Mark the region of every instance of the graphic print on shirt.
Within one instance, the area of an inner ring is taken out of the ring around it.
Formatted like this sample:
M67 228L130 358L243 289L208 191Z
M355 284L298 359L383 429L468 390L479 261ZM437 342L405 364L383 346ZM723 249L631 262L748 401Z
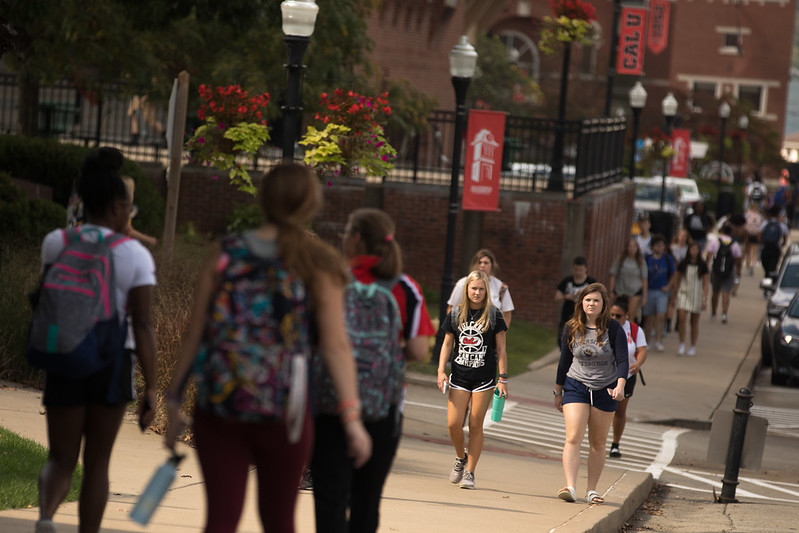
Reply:
M486 343L484 342L483 331L481 327L474 321L467 321L460 327L458 343L458 352L454 362L460 365L471 368L479 368L484 366L487 349Z

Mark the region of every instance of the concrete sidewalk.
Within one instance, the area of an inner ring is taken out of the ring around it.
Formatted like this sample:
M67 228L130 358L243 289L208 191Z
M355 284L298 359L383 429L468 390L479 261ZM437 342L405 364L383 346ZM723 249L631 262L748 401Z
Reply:
M393 470L386 485L381 511L381 531L404 532L469 532L495 529L508 532L589 531L616 532L648 496L653 482L650 474L605 468L598 488L606 499L605 505L569 504L557 499L554 492L564 484L560 458L536 449L510 445L495 439L487 439L478 477L478 490L468 492L450 484L446 478L453 454L443 426L436 435L410 429L408 423ZM643 368L648 386L638 387L628 413L631 420L707 428L716 409L732 409L737 388L749 385L759 360L759 349L747 355L758 334L766 303L757 287L759 278L745 276L737 297L733 298L727 325L711 321L708 313L702 317L697 357L677 357L677 333L670 333L665 340L666 352L651 351ZM127 518L138 495L157 466L167 458L161 437L150 432L140 433L133 418L124 423L113 453L111 465L111 493L103 525L104 532L140 531L144 529ZM200 531L204 521L203 480L194 453L186 448L187 458L181 466L179 477L146 530L156 532ZM0 426L46 445L46 433L40 392L3 383L0 387ZM530 372L512 379L511 392L520 401L551 404L556 362L555 353L536 364ZM32 533L39 509L0 511L0 533ZM312 494L301 491L297 511L297 532L314 532ZM255 488L252 477L239 532L261 532L254 501ZM59 533L77 532L77 503L63 504L55 518ZM578 496L585 495L585 464L581 465ZM408 376L415 383L433 383L425 376Z

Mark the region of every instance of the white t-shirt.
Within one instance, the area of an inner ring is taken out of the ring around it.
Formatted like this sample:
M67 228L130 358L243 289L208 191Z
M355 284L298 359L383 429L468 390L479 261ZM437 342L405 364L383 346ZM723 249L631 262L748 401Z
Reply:
M499 296L503 283L497 278L491 275L489 283L489 289L491 296L492 304L503 312L513 311L514 307L509 289L505 291L500 303ZM447 303L453 307L460 304L462 300L463 291L466 277L462 277L456 284Z
M134 288L156 284L155 269L155 264L151 254L141 243L134 239L130 239L119 244L112 249L112 253L114 261L114 278L116 289L116 305L119 316L121 322L125 320L127 313L127 301L129 291ZM65 246L63 230L59 229L47 234L43 241L41 254L42 266L53 263ZM86 233L85 238L96 242L97 233L92 231L86 232L86 228L99 228L105 236L114 232L110 229L89 224L85 224L79 228Z
M637 329L637 335L635 341L632 337L630 322L627 320L622 327L625 332L627 340L629 365L632 365L636 360L635 354L637 347L647 347L647 342L643 328L639 327ZM632 373L628 373L628 380L632 375Z

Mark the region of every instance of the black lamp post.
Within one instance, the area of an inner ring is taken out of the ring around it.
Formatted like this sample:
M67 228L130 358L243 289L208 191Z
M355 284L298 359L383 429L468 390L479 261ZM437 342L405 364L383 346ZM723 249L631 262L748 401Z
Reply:
M633 124L631 144L630 162L629 167L629 177L632 181L635 175L635 164L641 112L646 103L647 93L640 81L637 81L633 87L629 92L629 103L633 113Z
M287 52L287 58L288 82L286 98L286 104L282 106L284 127L282 152L284 161L294 161L294 144L298 135L300 116L302 110L300 90L304 55L310 42L319 8L313 0L286 0L281 3L282 25Z
M718 168L717 188L720 193L722 177L724 152L725 146L724 141L726 134L726 124L730 114L731 108L727 102L723 102L719 108L719 115L721 119L721 127L719 141L719 153Z
M739 161L739 177L738 175L739 182L743 182L743 171L744 143L746 139L746 132L748 128L749 122L748 116L745 114L739 117L738 123L738 127L740 131Z
M450 71L456 99L456 111L451 174L445 253L444 271L442 276L440 310L439 317L442 324L446 316L447 302L453 286L453 278L452 274L455 238L458 208L458 194L462 141L467 117L466 98L471 79L475 72L477 60L477 53L466 36L462 36L450 53Z
M671 92L669 92L662 102L662 111L665 118L666 128L665 134L668 142L671 143L672 126L678 107L678 102ZM669 163L668 158L664 158L663 165L663 174L661 187L660 204L660 211L664 210L665 197Z
M558 115L555 127L550 175L548 181L547 190L552 191L564 191L563 164L565 117L565 112L567 97L571 46L571 42L564 42L564 51L562 63L562 68L558 109Z

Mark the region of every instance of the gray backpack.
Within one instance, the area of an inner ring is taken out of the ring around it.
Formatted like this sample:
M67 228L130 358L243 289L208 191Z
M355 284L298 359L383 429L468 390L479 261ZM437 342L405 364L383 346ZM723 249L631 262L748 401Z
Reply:
M26 354L31 364L44 370L72 378L86 377L121 359L128 324L120 321L116 307L116 295L112 249L130 238L120 234L103 235L99 228L83 226L62 231L65 247L44 273L39 289L32 299L34 307ZM96 243L84 238L90 231L98 234Z

